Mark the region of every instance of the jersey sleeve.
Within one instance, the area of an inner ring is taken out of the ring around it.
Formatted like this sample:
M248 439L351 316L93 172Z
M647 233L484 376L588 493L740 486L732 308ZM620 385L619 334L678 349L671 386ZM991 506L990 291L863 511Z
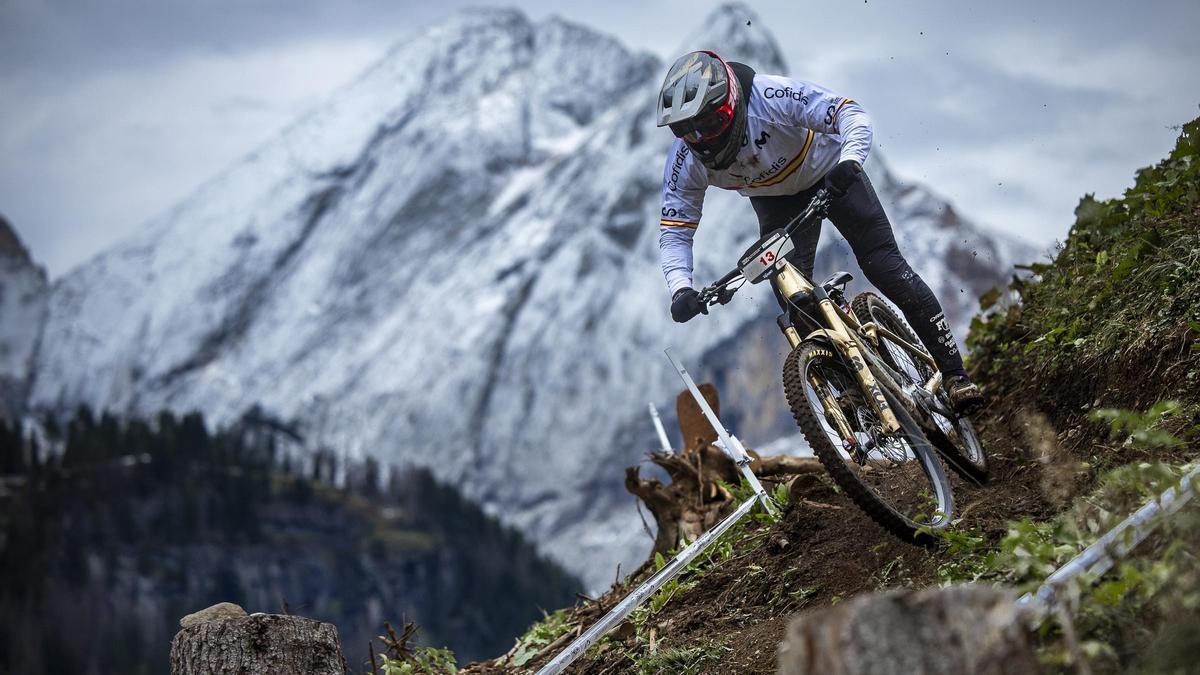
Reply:
M840 135L842 140L839 161L854 160L862 164L866 161L873 138L872 123L864 108L852 99L841 96L816 83L775 76L765 76L761 91L766 105L783 123L797 125L822 133Z
M694 233L700 221L705 191L707 187L707 174L699 167L684 142L677 140L673 146L665 167L663 179L659 245L663 272L671 295L682 288L692 286L693 256L692 250Z

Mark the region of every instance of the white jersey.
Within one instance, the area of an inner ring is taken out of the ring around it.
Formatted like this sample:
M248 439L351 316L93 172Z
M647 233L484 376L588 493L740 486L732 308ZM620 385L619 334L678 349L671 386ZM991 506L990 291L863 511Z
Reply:
M744 144L732 164L721 171L710 170L697 159L682 139L676 139L667 160L663 178L660 230L660 251L663 269L671 295L681 288L692 286L692 237L700 220L705 190L710 186L737 191L745 196L774 196L795 194L815 184L840 161L853 159L864 164L872 141L871 121L859 104L813 83L779 76L755 74L746 114L747 133Z

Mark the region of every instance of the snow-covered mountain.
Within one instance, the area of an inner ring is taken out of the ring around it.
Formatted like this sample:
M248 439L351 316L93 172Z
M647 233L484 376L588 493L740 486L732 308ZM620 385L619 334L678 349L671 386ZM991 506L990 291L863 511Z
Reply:
M680 326L671 323L657 254L658 191L671 134L654 126L652 106L665 66L650 55L633 53L611 37L556 19L533 22L517 10L472 10L405 39L360 78L131 238L73 271L55 284L29 403L36 408L62 409L81 403L122 412L201 409L214 422L232 421L253 405L299 426L308 444L427 466L524 532L596 587L611 582L618 561L628 572L650 547L620 471L656 444L644 410L648 399L665 408L681 385L661 351L673 345L695 374L728 382L725 405L743 438L779 433L775 419L754 413L778 405L779 337L771 333L769 290L759 285L703 320ZM1030 257L1021 246L962 221L933 193L893 178L876 153L868 166L910 258L962 325L979 291L1005 276L1013 260ZM729 268L758 232L749 203L731 193L711 191L697 238L697 279L710 279ZM788 72L775 42L747 8L735 4L718 10L679 50L708 47L767 72ZM836 246L821 256L838 261Z
M14 419L20 416L29 390L33 361L42 327L45 320L50 288L45 270L34 263L26 249L7 220L0 215L0 419Z

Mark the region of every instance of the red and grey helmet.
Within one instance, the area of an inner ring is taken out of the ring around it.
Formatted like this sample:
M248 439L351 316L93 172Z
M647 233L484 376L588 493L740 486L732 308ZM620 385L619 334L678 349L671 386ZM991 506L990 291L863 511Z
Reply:
M705 166L715 170L724 169L731 164L741 146L745 125L745 100L736 76L728 63L712 51L696 51L684 55L671 66L659 94L657 112L657 126L670 126L674 134L685 141Z

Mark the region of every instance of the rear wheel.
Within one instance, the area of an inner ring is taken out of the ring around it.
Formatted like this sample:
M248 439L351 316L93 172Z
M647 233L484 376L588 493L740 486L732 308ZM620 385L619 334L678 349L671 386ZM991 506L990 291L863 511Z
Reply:
M988 480L988 465L986 455L970 420L965 416L955 414L944 389L939 388L935 395L938 404L924 406L929 412L929 421L937 428L929 431L929 437L946 459L951 468L964 477L981 484ZM908 325L884 300L874 293L866 292L857 295L851 304L854 313L861 323L872 321L925 352L927 351ZM900 385L922 387L936 372L927 362L916 357L897 343L880 334L877 353L885 363L904 378Z
M920 528L943 529L950 523L953 515L953 501L949 484L932 447L920 428L890 391L882 391L902 427L898 433L886 434L873 409L869 406L857 380L839 355L822 342L804 342L789 355L783 373L784 389L793 415L817 457L850 498L882 527L904 540L930 544L934 538Z

